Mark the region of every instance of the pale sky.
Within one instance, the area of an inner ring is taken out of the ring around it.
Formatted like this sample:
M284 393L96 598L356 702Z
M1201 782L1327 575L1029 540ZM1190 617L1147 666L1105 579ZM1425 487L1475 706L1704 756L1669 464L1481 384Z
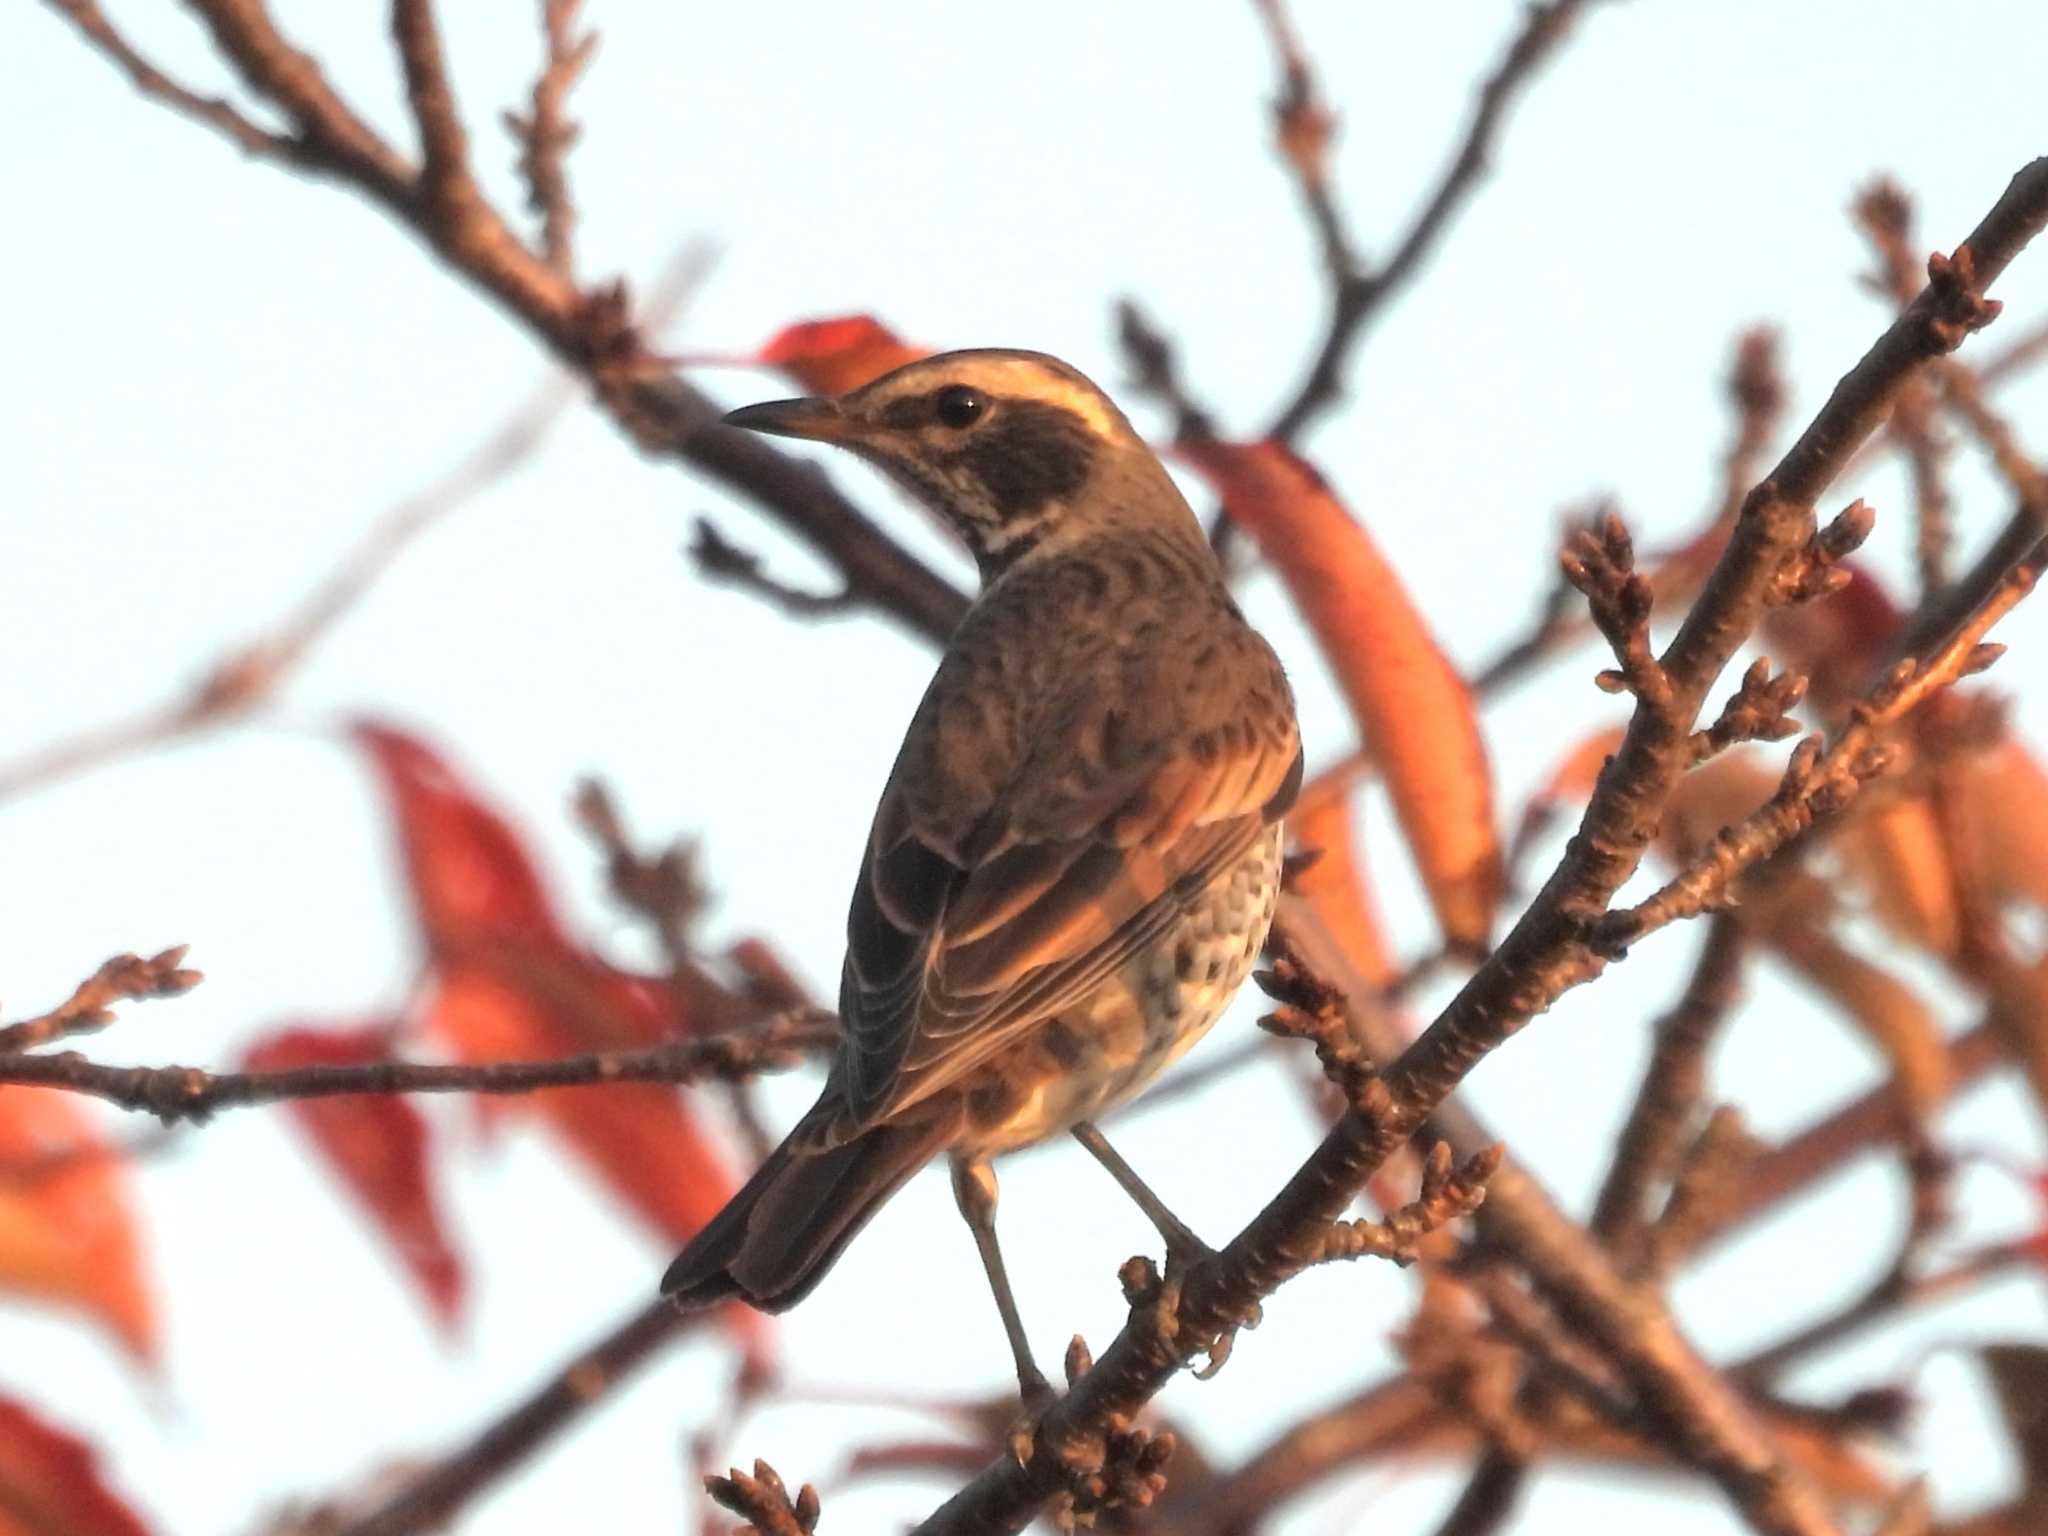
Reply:
M380 809L333 722L367 710L420 729L526 825L587 940L632 958L645 942L603 899L596 860L566 812L578 776L604 775L640 833L700 837L718 937L768 933L823 995L834 990L846 895L874 799L933 658L872 618L799 625L695 576L681 551L699 514L797 580L816 573L753 509L670 466L647 464L588 410L562 424L537 462L435 528L314 655L275 719L0 804L0 990L10 1016L49 1006L108 954L187 941L209 980L186 1000L135 1008L90 1050L105 1060L221 1064L278 1022L362 1019L400 1004L416 959ZM1535 612L1564 506L1611 492L1652 548L1691 528L1715 492L1733 335L1763 319L1783 326L1792 422L1802 423L1884 322L1846 204L1880 170L1918 197L1924 245L1953 246L2043 141L2038 3L1644 3L1600 6L1516 110L1494 176L1356 360L1353 402L1306 445L1394 560L1457 660L1484 661ZM971 7L905 0L866 6L590 6L602 49L574 104L586 133L572 160L584 271L647 276L692 238L720 251L671 346L742 348L796 318L867 309L931 344L1038 347L1120 388L1109 306L1129 293L1179 340L1189 381L1240 431L1269 416L1309 354L1325 302L1309 233L1267 138L1274 70L1249 3ZM0 759L141 707L283 613L383 509L448 466L531 392L545 366L528 340L354 197L278 174L139 99L42 7L16 6L0 27L11 279L0 292L9 621L0 632ZM46 1313L0 1303L0 1388L89 1433L132 1500L167 1533L247 1531L263 1511L452 1444L651 1292L667 1256L539 1135L450 1149L446 1196L477 1281L467 1337L444 1348L402 1278L275 1112L229 1113L147 1167L139 1191L169 1328L165 1383L139 1382L97 1335ZM926 1174L897 1199L780 1334L796 1381L961 1395L1008 1390L1007 1352L943 1176ZM1297 19L1343 121L1336 180L1367 254L1383 252L1452 145L1520 7L1303 4ZM1517 1154L1581 1211L1637 1076L1647 1021L1673 992L1697 933L1663 935L1483 1066L1470 1093ZM474 1508L461 1529L693 1529L680 1447L720 1401L730 1356L694 1342ZM1215 1383L1175 1382L1161 1404L1225 1462L1385 1367L1412 1285L1389 1267L1348 1265L1290 1285ZM1681 1282L1681 1317L1715 1353L1775 1338L1877 1271L1895 1242L1897 1178L1866 1167ZM1077 1148L1058 1146L1007 1165L1001 1223L1026 1320L1048 1363L1077 1329L1100 1348L1123 1317L1113 1271L1153 1236ZM1969 1509L2012 1475L1961 1342L2044 1335L2039 1285L2015 1280L1914 1327L1826 1355L1792 1384L1820 1397L1924 1365L1925 1410L1901 1464L1931 1467L1944 1508ZM1121 1148L1212 1241L1235 1231L1307 1152L1315 1132L1289 1083L1252 1075L1124 1127ZM1876 1079L1865 1047L1767 968L1715 1063L1760 1134L1779 1134ZM887 1530L930 1509L943 1483L830 1489L850 1445L930 1432L917 1417L832 1403L767 1411L728 1450L826 1486L826 1530ZM523 101L538 48L521 8L448 3L451 58L488 184L517 205L498 109ZM1616 715L1583 656L1490 708L1485 728L1508 815L1572 742ZM1732 1529L1715 1493L1546 1474L1518 1530L1656 1524L1672 1536ZM1403 1466L1331 1483L1274 1531L1428 1530L1464 1468ZM383 20L367 7L279 6L346 91L395 135L402 122ZM1296 676L1312 763L1345 751L1351 729L1309 640L1261 578L1249 601ZM2048 609L2035 604L2000 629L2020 729L2048 741ZM140 2L109 7L153 54L211 90L227 86L184 18ZM1903 579L1912 542L1902 477L1890 467L1829 495L1875 502L1874 563ZM1369 848L1402 947L1418 953L1430 927L1381 807ZM2018 1094L1996 1089L1955 1107L1956 1139L2042 1153ZM959 574L966 564L878 479L839 459L830 471L877 518ZM2007 337L2048 311L2048 248L2002 282ZM1967 455L1955 491L1973 549L2009 498ZM1970 1234L2012 1230L2029 1211L1992 1176L1969 1180ZM2003 397L2035 452L2048 452L2048 386ZM732 403L788 392L767 377L704 375ZM816 1089L802 1074L767 1095L779 1125ZM1193 1060L1246 1039L1247 999ZM443 1104L428 1111L458 1145L470 1122Z

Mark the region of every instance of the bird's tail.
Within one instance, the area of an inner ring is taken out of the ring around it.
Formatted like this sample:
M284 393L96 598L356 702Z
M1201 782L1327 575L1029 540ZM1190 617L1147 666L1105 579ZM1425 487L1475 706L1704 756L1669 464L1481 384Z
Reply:
M722 1210L694 1237L666 1271L662 1293L689 1310L735 1296L764 1311L779 1312L795 1305L817 1284L845 1246L893 1193L953 1138L953 1117L937 1114L909 1124L883 1122L838 1145L819 1148L801 1145L801 1129L774 1151Z

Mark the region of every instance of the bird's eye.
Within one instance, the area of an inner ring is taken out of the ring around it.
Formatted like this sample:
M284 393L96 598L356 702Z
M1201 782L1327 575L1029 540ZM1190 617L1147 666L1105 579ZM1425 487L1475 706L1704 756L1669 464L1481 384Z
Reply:
M952 385L937 391L933 398L933 411L935 419L942 425L956 430L968 427L982 415L986 407L986 399L981 393L966 385Z

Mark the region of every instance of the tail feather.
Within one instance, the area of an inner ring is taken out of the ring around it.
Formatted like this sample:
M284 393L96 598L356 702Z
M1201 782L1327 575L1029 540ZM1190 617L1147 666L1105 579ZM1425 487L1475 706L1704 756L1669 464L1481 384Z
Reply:
M889 1197L951 1139L954 1126L941 1115L906 1125L884 1122L839 1145L821 1148L796 1145L799 1135L786 1140L685 1248L663 1276L662 1294L691 1309L735 1296L764 1311L779 1312L795 1305L820 1281L840 1252Z

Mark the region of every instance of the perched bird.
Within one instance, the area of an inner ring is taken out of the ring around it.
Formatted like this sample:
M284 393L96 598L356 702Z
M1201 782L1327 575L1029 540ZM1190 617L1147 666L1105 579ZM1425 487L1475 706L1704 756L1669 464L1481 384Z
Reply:
M943 1150L1002 1315L1027 1405L1051 1395L1029 1352L995 1241L993 1155L1072 1131L1140 1203L1175 1250L1200 1246L1093 1129L1092 1120L1138 1092L1212 1025L1251 969L1271 921L1281 867L1281 819L1299 789L1302 760L1292 697L1277 658L1234 603L1198 522L1161 464L1106 395L1066 364L1030 351L972 350L920 359L840 397L753 404L724 418L737 427L841 445L880 467L940 515L974 553L983 583L911 722L874 820L851 904L840 997L843 1038L818 1104L667 1270L663 1290L686 1307L734 1296L772 1312L802 1299L866 1221L918 1169Z

